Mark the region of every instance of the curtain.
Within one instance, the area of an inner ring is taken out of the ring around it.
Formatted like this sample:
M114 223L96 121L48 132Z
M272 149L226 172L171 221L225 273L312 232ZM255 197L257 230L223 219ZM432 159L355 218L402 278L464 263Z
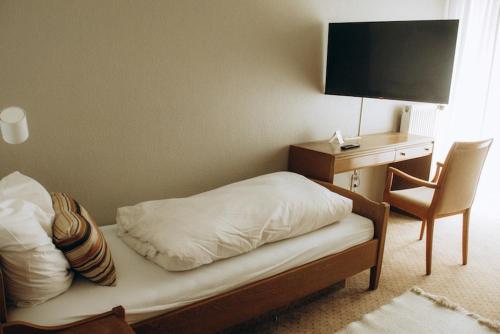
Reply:
M449 19L460 19L457 47L456 51L454 72L449 105L441 114L436 139L436 157L442 162L453 141L476 140L494 137L495 139L484 167L476 198L475 206L484 210L491 208L489 212L498 216L500 211L494 205L500 204L500 0L448 0L447 7L447 15Z

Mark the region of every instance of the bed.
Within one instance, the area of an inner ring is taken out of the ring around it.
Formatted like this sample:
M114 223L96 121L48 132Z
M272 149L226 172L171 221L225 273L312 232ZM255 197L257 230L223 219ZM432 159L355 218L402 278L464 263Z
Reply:
M265 245L251 252L188 271L180 272L168 272L137 254L117 237L115 225L103 226L102 230L114 256L117 273L120 278L119 284L113 288L97 286L87 280L77 279L67 292L43 304L29 308L6 308L3 294L0 312L1 322L28 322L45 326L61 325L81 320L119 305L125 308L127 320L137 333L199 333L214 332L245 321L263 313L277 308L341 281L363 270L371 269L369 289L377 289L382 262L388 211L388 204L372 202L362 196L330 184L316 181L327 188L353 200L353 213L339 222L301 236Z

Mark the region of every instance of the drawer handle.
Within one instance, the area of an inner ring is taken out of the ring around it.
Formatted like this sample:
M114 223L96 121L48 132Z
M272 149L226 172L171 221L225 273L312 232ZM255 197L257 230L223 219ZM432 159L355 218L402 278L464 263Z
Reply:
M405 156L407 154L404 152L400 152L400 155Z
M425 151L430 151L430 148L425 148Z

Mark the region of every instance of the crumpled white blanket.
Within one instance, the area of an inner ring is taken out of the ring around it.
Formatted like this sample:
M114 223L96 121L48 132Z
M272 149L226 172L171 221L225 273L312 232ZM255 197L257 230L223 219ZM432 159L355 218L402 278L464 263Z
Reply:
M248 252L262 245L304 234L340 220L352 212L352 201L321 186L298 174L287 172L278 172L257 177L228 185L203 193L185 198L178 198L144 202L133 206L119 208L117 214L118 234L127 245L142 255L169 271L179 271L192 269L219 260Z

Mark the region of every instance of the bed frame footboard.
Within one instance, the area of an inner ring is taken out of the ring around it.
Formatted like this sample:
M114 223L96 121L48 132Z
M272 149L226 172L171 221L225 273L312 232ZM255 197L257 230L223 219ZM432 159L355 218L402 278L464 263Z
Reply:
M323 181L313 180L332 191L353 200L353 212L357 214L371 219L374 223L374 239L379 239L379 244L377 252L377 261L376 265L370 268L370 290L375 290L378 286L381 272L383 256L384 252L388 218L389 216L389 204L385 202L379 203L371 200L359 194Z

